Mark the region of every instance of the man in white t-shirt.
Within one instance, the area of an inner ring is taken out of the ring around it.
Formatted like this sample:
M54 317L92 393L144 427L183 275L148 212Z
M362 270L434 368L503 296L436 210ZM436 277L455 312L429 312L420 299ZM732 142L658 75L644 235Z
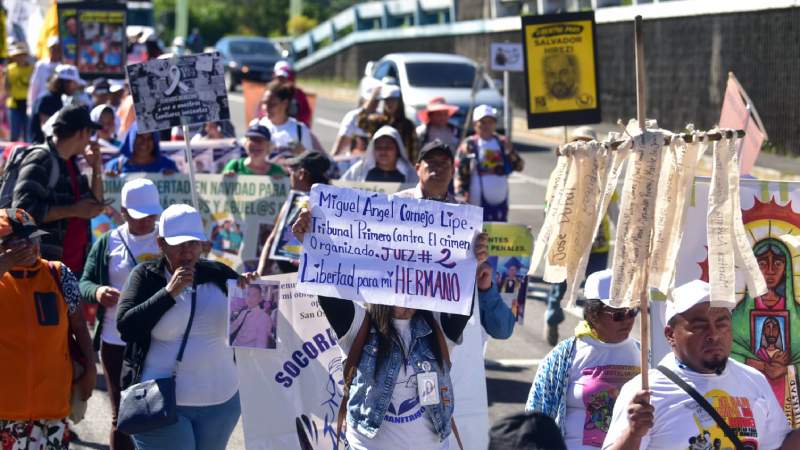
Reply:
M765 377L758 371L729 358L732 344L731 314L729 309L712 305L710 298L710 287L706 282L695 280L674 290L672 302L667 305L665 334L674 351L662 359L659 369L650 370L650 391L641 391L641 377L636 377L624 385L615 405L611 424L602 449L624 450L633 449L667 450L686 449L731 449L738 448L755 450L800 449L800 432L791 432L786 419ZM727 426L720 426L709 412L667 376L670 372L703 396ZM735 436L729 437L723 429L728 427ZM732 440L739 440L742 446L737 446Z

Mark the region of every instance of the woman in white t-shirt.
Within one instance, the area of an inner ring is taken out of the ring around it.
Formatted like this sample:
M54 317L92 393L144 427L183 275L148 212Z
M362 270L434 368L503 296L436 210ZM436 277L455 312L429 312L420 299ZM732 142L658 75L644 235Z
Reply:
M134 446L129 436L117 431L116 425L120 398L120 374L125 344L117 330L116 313L120 293L132 269L139 263L157 258L159 251L156 239L155 224L162 211L156 186L148 179L140 178L128 182L122 187L121 204L121 215L126 221L121 226L104 234L94 243L88 256L80 283L81 294L87 301L99 304L94 342L96 351L100 352L112 407L110 446L111 450L133 450Z
M561 342L548 354L540 365L534 378L525 411L539 411L555 419L564 435L567 448L571 450L586 450L601 447L609 427L615 401L623 384L640 373L640 344L629 336L639 308L614 308L610 306L611 269L592 273L587 279L584 292L588 300L584 307L584 321L577 326L575 336Z
M268 158L274 161L279 158L287 158L299 155L306 149L310 150L314 148L312 136L307 126L293 118L289 114L289 106L294 94L289 87L271 83L266 90L262 99L262 107L266 115L259 120L259 124L268 128L271 134L271 139L274 149Z
M159 222L157 243L162 255L160 259L141 263L133 269L120 297L117 315L117 327L126 346L121 371L121 386L123 390L143 381L174 377L177 419L176 423L131 435L138 450L158 450L187 449L224 450L240 416L237 373L232 349L227 344L228 307L227 284L229 280L237 280L241 288L257 277L255 273L239 275L223 263L201 259L207 237L199 212L186 204L175 204L164 210ZM177 361L183 347L183 335L187 337L180 365Z

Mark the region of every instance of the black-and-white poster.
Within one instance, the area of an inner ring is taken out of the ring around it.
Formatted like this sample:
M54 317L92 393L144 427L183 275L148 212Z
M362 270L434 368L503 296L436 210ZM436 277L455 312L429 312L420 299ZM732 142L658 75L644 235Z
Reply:
M128 78L133 98L140 133L169 129L174 126L187 125L230 119L230 114L222 64L218 53L206 53L163 59L158 59L127 66Z

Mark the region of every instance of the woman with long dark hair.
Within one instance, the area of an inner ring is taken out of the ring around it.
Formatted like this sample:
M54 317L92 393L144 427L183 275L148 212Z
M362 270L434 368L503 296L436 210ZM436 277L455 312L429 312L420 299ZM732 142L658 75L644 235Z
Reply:
M350 301L319 296L319 303L338 338L339 345L346 358L344 382L344 396L339 413L337 436L346 436L349 447L354 450L371 450L401 448L411 448L419 450L443 450L449 448L449 438L452 432L461 443L452 419L455 400L450 368L450 351L461 342L461 336L471 316L441 313L402 307L366 303L365 307ZM479 262L476 280L479 303L486 296L498 295L492 284L492 268L485 262L488 256L487 235L481 234L474 247L476 257ZM298 240L302 241L311 224L310 211L303 209L292 227ZM346 416L346 433L340 432Z

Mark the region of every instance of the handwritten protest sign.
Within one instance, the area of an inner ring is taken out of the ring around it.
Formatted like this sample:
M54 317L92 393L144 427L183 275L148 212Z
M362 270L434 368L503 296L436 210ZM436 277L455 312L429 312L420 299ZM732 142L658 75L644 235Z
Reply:
M478 207L380 194L325 185L315 185L311 192L309 203L312 215L311 230L305 237L298 279L298 291L354 300L467 315L474 290L476 263L473 246L474 238L482 230L482 210Z
M235 269L252 270L256 269L263 245L272 230L277 213L287 197L289 190L287 178L275 179L264 176L242 176L227 177L220 175L199 174L193 187L198 191L200 210L212 248L209 259L220 261ZM187 175L181 174L170 175L134 173L119 177L104 177L104 197L114 201L113 208L119 212L122 186L131 179L145 177L154 182L159 191L162 207L174 204L191 204L191 184ZM92 220L93 235L97 236L115 226L106 214Z
M126 66L140 134L170 128L174 126L187 125L230 119L230 115L224 77L224 70L218 52L176 57L169 59L158 59Z
M533 236L527 226L504 223L484 223L484 231L488 234L489 240L488 245L489 257L487 262L492 266L494 275L494 282L506 304L511 308L518 322L522 323L524 318L524 310L527 293L528 278L526 275L530 266L530 262L533 245Z
M276 317L276 349L270 350L235 348L239 378L245 447L250 450L275 450L294 449L341 450L345 448L344 441L336 439L336 421L339 405L342 401L343 361L336 335L320 307L316 296L303 294L296 290L295 273L261 278L265 283L279 283L279 302ZM479 308L475 307L463 334L462 343L452 350L455 417L466 450L485 450L488 445L489 418L484 367L482 331ZM458 448L451 433L450 448Z

